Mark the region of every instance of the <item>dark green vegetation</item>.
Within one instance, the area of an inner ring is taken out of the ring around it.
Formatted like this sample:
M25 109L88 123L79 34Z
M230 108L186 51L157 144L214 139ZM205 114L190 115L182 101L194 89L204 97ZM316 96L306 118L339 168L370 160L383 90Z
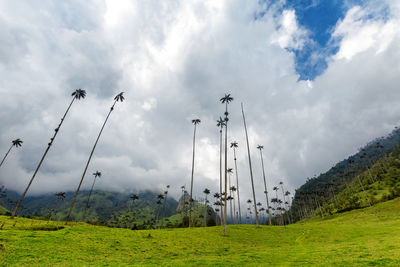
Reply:
M0 262L7 266L35 265L54 266L68 266L91 265L95 266L114 265L151 265L174 266L189 265L193 266L210 265L216 266L237 265L255 266L278 265L328 265L369 266L373 265L400 266L400 198L374 205L375 217L371 215L371 207L328 216L323 219L318 218L286 226L271 226L237 225L227 226L227 235L223 236L221 227L144 230L134 231L127 229L110 228L77 223L66 226L61 222L50 222L18 218L18 224L12 228L13 220L0 215L0 221L6 220L5 230L0 231Z
M131 195L118 193L99 191L93 191L90 200L86 215L84 220L83 216L87 201L90 191L81 191L77 198L76 207L70 218L75 221L85 221L96 224L105 225L112 227L116 227L140 229L155 228L161 226L161 220L164 227L178 227L187 226L188 222L188 208L186 204L186 218L184 211L182 214L183 200L177 201L172 198L168 197L165 204L165 208L157 206L157 194L149 191L138 193L139 199L132 201ZM73 192L66 192L64 200L59 201L56 194L51 194L25 198L18 215L30 218L35 217L48 218L52 212L52 220L60 221L65 219L69 205L73 196ZM205 205L194 201L193 216L195 226L204 226ZM0 204L11 209L18 198L18 194L11 191L7 191L7 196L0 199ZM208 225L215 225L215 213L208 207L210 217L208 220ZM157 213L159 213L159 222L156 221ZM189 199L187 192L185 200ZM0 205L0 215L2 209Z

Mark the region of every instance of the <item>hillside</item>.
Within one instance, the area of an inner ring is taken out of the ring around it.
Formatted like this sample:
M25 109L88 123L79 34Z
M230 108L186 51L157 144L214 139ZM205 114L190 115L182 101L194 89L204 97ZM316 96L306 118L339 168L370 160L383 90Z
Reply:
M7 209L0 205L0 215L7 215L11 213L7 210Z
M359 149L359 152L340 162L326 172L310 179L297 190L289 214L296 221L308 216L313 216L317 214L320 216L369 206L381 201L390 200L400 195L400 182L399 178L400 172L400 130L396 129L390 135L375 140L371 142L364 147Z
M200 266L211 265L215 266L238 265L331 265L348 266L373 265L400 266L400 197L386 202L377 204L374 209L377 216L373 216L370 208L360 209L333 215L328 218L317 218L286 226L262 226L257 228L253 225L228 225L228 236L222 236L222 227L166 229L158 230L141 230L137 231L88 225L81 223L70 225L56 231L40 231L32 229L65 227L62 222L52 222L48 225L44 222L20 218L13 231L13 221L0 216L0 222L6 219L5 230L0 231L0 261L7 266L34 265L58 266L73 265L125 265Z

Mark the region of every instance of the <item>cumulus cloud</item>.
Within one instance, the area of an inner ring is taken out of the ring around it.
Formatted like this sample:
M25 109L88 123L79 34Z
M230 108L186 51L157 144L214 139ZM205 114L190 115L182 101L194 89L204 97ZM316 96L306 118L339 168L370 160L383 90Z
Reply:
M396 101L400 96L399 89L399 5L388 2L391 13L384 18L373 16L368 18L369 7L353 7L334 29L333 38L340 51L330 59L328 69L313 81L298 81L292 48L298 49L307 44L308 32L297 24L295 12L272 5L267 7L257 1L231 0L225 1L98 1L39 2L1 2L0 7L0 74L0 120L2 127L0 135L0 148L5 151L11 140L18 137L24 140L23 147L13 151L0 171L0 180L10 189L22 191L30 178L54 129L70 101L70 93L77 88L85 88L88 97L74 104L31 189L32 194L75 189L95 139L116 93L125 91L126 101L117 104L95 152L88 174L98 169L103 175L96 187L112 191L161 190L169 183L173 195L178 197L181 185L189 186L192 150L193 118L201 118L197 134L195 181L195 194L199 197L206 186L215 192L219 186L219 131L215 120L224 113L224 107L218 100L225 93L231 93L235 99L230 105L229 141L238 140L238 164L241 192L243 201L250 197L251 191L240 103L244 102L247 119L258 199L263 201L262 171L256 144L264 145L264 154L269 190L281 181L291 190L303 183L307 177L323 172L373 138L386 133L399 122L400 106ZM233 167L233 156L230 150L229 167ZM84 187L90 187L89 174Z

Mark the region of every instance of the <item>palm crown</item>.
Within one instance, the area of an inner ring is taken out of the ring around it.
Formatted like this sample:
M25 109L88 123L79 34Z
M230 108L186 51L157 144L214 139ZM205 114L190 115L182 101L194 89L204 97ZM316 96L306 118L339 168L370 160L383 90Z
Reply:
M225 96L220 99L221 103L228 103L234 100L233 97L232 98L230 94L225 94Z
M124 98L125 99L123 95L125 93L123 92L120 93L116 96L115 96L114 100L118 101L123 102Z
M210 190L206 188L205 188L203 192L203 193L208 195L209 193L210 195Z
M226 125L224 120L220 117L218 121L217 119L217 126L222 128L222 127Z
M97 171L96 172L92 174L96 177L101 177L101 172Z
M130 197L132 200L136 200L139 199L138 195L134 194Z
M12 145L16 147L21 147L21 146L23 142L23 141L18 138L19 139L16 139L12 141Z
M80 89L76 89L72 94L73 97L74 95L75 99L79 99L83 98L81 99L85 98L86 94L86 91L82 89L78 88Z
M258 145L257 148L258 149L262 150L264 147L262 145Z
M193 125L194 123L195 125L200 123L202 121L199 119L193 119L192 121Z
M230 147L233 148L231 147L237 148L238 147L238 143L235 141L231 143Z
M58 192L60 193L56 193L57 198L61 200L63 200L65 197L65 192Z

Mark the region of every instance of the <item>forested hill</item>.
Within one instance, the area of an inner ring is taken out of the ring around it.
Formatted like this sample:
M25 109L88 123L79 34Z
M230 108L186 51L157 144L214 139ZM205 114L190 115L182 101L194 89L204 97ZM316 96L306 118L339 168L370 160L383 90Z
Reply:
M83 215L89 192L87 191L81 191L77 198L77 202L71 217L72 220L81 221L94 221L107 224L114 218L118 217L121 214L132 210L136 211L137 219L144 220L150 220L154 218L161 205L157 204L158 194L150 191L146 191L138 193L139 199L132 202L131 195L127 194L95 190L92 193L88 211L84 219ZM37 196L26 197L23 202L18 215L26 217L48 217L51 211L53 220L64 220L72 200L74 192L66 192L64 200L57 199L56 193ZM20 195L15 192L7 190L5 195L0 200L0 204L11 211ZM179 204L175 199L168 197L165 204L165 212L164 209L164 199L162 202L164 216L170 216L176 213L176 208Z
M359 149L359 152L338 163L325 173L313 178L308 178L306 183L296 190L291 210L297 220L308 212L312 214L316 208L321 213L326 213L339 212L365 206L385 199L394 197L400 189L399 179L400 165L400 129L396 127L394 131L387 136L375 139L363 147ZM298 213L302 210L301 214Z

